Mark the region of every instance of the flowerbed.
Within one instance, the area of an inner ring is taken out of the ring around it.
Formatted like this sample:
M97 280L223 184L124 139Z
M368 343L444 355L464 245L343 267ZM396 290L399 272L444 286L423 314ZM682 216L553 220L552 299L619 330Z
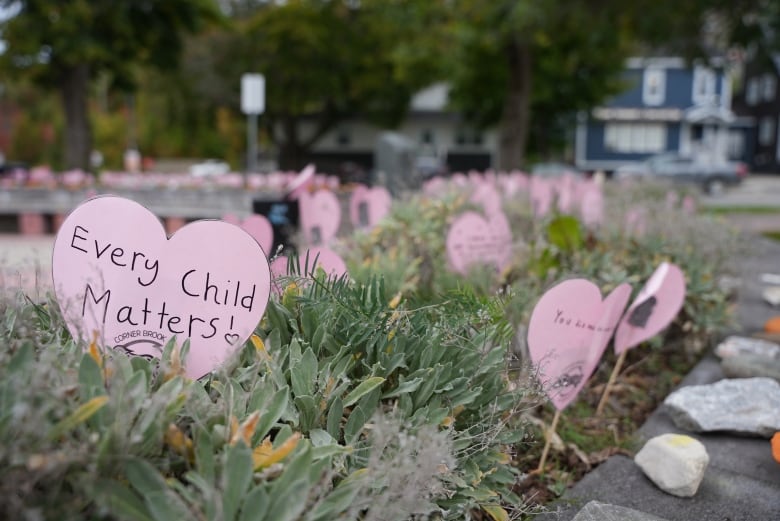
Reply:
M577 216L554 211L538 216L521 191L502 202L513 232L512 261L500 271L477 267L464 277L448 270L444 244L447 229L458 212L478 208L468 197L468 188L454 186L435 197L419 194L396 204L391 215L371 231L342 238L338 246L350 267L351 280L330 278L320 269L305 268L276 281L284 292L273 297L255 335L225 367L199 382L185 378L182 371L188 346L169 342L159 365L93 344L87 350L70 340L54 302L33 303L20 296L3 303L0 360L0 474L1 517L80 519L245 519L292 520L441 518L446 519L505 519L517 517L560 493L567 484L615 451L631 449L631 434L728 319L728 291L721 284L735 240L718 222L669 204L666 188L609 186L601 224L587 228ZM684 309L663 337L632 351L606 415L598 420L592 414L615 357L606 356L578 401L565 413L558 429L560 440L543 475L528 477L539 461L541 429L552 413L536 386L524 352L524 329L535 301L555 281L574 275L591 279L605 292L626 280L637 290L662 260L677 263L686 273L687 293ZM644 212L642 233L626 229L627 215L638 208Z

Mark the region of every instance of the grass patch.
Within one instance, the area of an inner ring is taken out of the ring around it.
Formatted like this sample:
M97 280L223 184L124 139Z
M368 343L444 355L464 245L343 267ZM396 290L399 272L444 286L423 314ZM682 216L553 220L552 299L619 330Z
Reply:
M761 233L762 236L771 240L772 240L780 242L780 231L774 230L776 231L766 231Z
M752 214L756 215L771 214L776 214L780 213L780 206L712 206L708 207L703 207L702 212L706 214L722 215L735 214Z

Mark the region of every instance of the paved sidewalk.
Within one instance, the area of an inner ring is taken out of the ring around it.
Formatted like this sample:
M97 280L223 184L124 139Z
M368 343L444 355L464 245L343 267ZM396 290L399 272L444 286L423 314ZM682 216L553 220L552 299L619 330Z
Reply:
M639 432L640 444L652 437L666 433L688 434L704 444L710 457L710 462L697 494L692 498L680 498L662 492L647 478L631 458L619 455L613 456L566 492L558 513L542 516L546 520L569 521L591 500L633 509L650 515L636 519L651 519L656 516L669 521L769 521L780 520L780 465L772 459L769 439L741 437L725 434L706 434L692 433L676 427L662 407L653 413ZM742 285L736 308L737 317L742 327L741 334L749 334L760 330L767 319L780 313L764 303L761 297L762 285L759 278L762 273L780 273L780 244L756 237L752 250L741 264ZM681 386L711 383L724 378L719 363L714 356L710 355L703 359L683 381ZM582 515L576 520L600 518Z
M42 297L52 287L51 276L51 259L54 236L50 235L38 236L27 236L8 234L0 234L0 296L5 292L14 292L20 288L24 290L33 298Z

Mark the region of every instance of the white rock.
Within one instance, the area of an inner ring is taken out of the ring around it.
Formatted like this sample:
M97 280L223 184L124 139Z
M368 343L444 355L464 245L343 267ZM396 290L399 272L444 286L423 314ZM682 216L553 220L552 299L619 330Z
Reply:
M724 431L744 435L770 438L775 432L780 431L780 383L772 379L763 377L724 379L712 384L685 386L671 393L664 401L664 407L678 428L696 432Z
M690 436L675 434L664 434L650 439L636 455L634 461L654 484L667 493L681 497L692 497L697 491L709 462L709 457L703 444Z
M780 344L762 339L740 336L730 336L717 345L715 350L715 354L722 359L745 355L766 357L780 360Z
M765 288L762 295L763 295L764 300L772 306L776 306L780 305L780 286L771 286L766 288Z

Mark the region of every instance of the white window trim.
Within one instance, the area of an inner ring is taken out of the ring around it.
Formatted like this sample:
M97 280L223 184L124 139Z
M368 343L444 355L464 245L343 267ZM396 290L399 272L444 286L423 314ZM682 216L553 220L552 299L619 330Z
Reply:
M747 81L745 89L745 99L747 104L751 106L758 104L759 100L760 90L760 86L757 77L750 77Z
M647 67L643 73L643 83L642 100L644 105L651 106L658 106L663 104L665 100L666 88L666 69L655 67ZM652 93L650 89L653 76L658 80L658 89L656 93Z
M619 153L654 153L666 150L668 135L668 129L666 124L654 122L620 122L614 121L605 123L604 132L604 149Z
M775 140L775 119L769 116L762 117L759 122L758 133L758 141L761 146L767 146L772 144Z
M760 92L760 98L764 101L771 101L776 97L777 82L776 77L771 73L765 73L762 77L761 81Z
M710 68L699 66L695 66L693 75L692 98L693 103L698 105L712 102L715 97L717 77L714 70ZM702 93L699 88L701 83L704 87Z

